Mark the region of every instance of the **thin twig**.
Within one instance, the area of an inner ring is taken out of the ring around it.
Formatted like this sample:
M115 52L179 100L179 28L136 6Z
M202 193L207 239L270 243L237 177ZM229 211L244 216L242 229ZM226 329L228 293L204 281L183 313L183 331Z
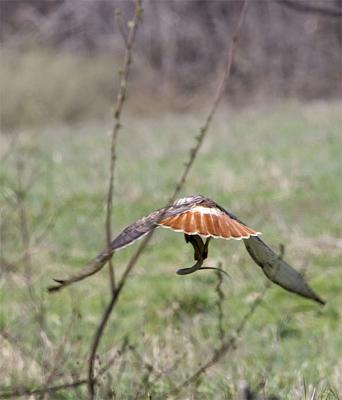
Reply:
M127 83L130 70L130 66L132 62L132 47L135 40L139 18L141 15L141 5L140 0L136 2L136 4L133 21L129 22L129 30L127 39L124 32L122 30L122 34L125 44L125 53L123 65L120 71L120 85L115 106L113 112L114 121L112 130L110 156L109 175L109 183L107 199L106 216L106 234L108 254L110 254L108 262L109 273L112 293L115 289L115 275L112 263L112 258L113 252L111 252L112 228L112 219L111 219L113 203L114 176L116 157L117 138L121 125L120 120L127 92ZM120 29L122 29L122 18L118 18L120 13L117 10L115 14Z
M127 33L125 30L125 25L124 20L122 16L122 12L119 8L115 10L115 16L117 24L118 27L122 37L127 48L128 44Z
M145 370L141 378L139 379L141 383L140 384L137 389L135 394L134 399L139 399L143 397L143 392L145 388L145 394L147 389L148 392L149 380L150 382L150 376L153 374L157 375L157 372L152 364L144 360L144 359L133 345L129 345L129 349L130 349L133 355L137 360L139 364L139 369L140 371L144 369Z
M106 363L103 367L101 367L98 373L98 375L102 375L114 364L118 357L119 357L123 354L124 354L129 345L129 342L127 336L126 336L123 341L121 346L120 347L115 353Z
M218 311L217 320L217 324L218 336L220 343L222 343L224 338L223 321L223 309L222 304L224 300L224 293L222 290L223 277L222 274L218 271L216 271L216 275L218 280L216 285L215 290L217 294L217 299L216 303ZM219 267L220 268L221 267L220 262Z
M36 235L32 237L32 247L40 245L41 243L45 241L49 233L54 229L57 222L58 218L62 213L64 210L67 203L66 201L65 203L57 208L57 209L52 216L51 214L50 217L45 226L41 226L40 228L40 232L36 234Z
M31 263L30 244L31 240L30 235L28 224L28 220L27 211L25 205L25 198L27 194L24 188L23 180L24 166L23 160L20 157L17 161L17 187L15 191L18 212L20 232L21 239L23 252L23 259L25 264L26 274L28 285L30 290L32 285L31 278L32 273L31 268ZM32 293L30 291L31 297L33 297Z
M116 156L116 146L118 133L121 126L120 119L127 92L127 80L129 75L130 67L132 60L132 49L135 39L139 22L142 15L141 0L136 0L133 20L128 23L129 31L126 45L124 61L122 71L120 71L121 78L120 81L120 86L117 98L117 102L114 111L114 122L112 134L110 168L110 176L107 203L106 233L107 235L107 249L112 298L110 304L114 304L109 308L107 308L97 329L92 343L88 367L88 386L89 398L93 399L95 396L94 365L97 348L105 326L115 302L118 294L116 289L114 272L112 262L113 251L111 251L111 241L112 237L111 220L112 204L114 180L114 171Z
M235 348L237 340L241 335L244 330L247 323L253 315L262 302L264 298L266 293L271 286L271 282L267 281L262 292L259 295L253 302L248 310L241 320L235 332L234 336L229 336L226 340L222 340L221 345L218 349L214 350L212 357L208 361L198 368L196 372L194 373L181 384L174 389L172 389L167 395L177 395L183 388L196 381L203 374L210 368L218 362L226 353ZM280 244L280 251L279 258L283 257L285 250L284 244Z
M169 374L165 371L157 371L153 365L145 360L143 356L139 353L135 346L131 345L129 345L129 349L130 349L133 355L137 360L139 363L140 370L142 365L149 373L149 375L152 375L155 380L158 380L165 376L171 386L174 386L172 381L168 375ZM172 367L170 368L168 372L173 370L176 367L177 363L181 360L176 360L176 361Z
M51 362L52 366L52 368L49 372L45 380L45 384L44 386L48 388L58 374L58 370L60 369L62 365L65 360L65 352L68 336L74 322L73 316L72 318L71 316L70 322L66 330L60 343L55 352L55 354L53 358L53 362ZM45 394L42 394L43 398L45 398Z
M260 295L254 300L249 309L243 317L240 322L236 330L234 335L229 337L225 340L222 343L218 349L214 350L212 357L205 363L201 366L188 378L182 383L174 389L169 392L166 397L177 394L185 387L198 380L197 379L226 355L226 353L235 348L237 340L241 335L247 323L253 315L258 307L262 302L265 295L270 286L268 282L264 288Z
M2 399L17 398L21 396L25 396L40 395L47 393L53 393L64 389L68 389L73 388L84 385L88 382L87 379L82 379L80 380L79 380L68 383L47 387L43 387L32 390L28 389L22 389L24 390L19 389L15 391L7 392L0 393L0 398Z
M194 147L190 151L190 156L189 160L186 164L186 167L175 189L172 199L174 199L180 191L184 184L188 175L189 171L193 164L209 128L212 120L217 110L219 104L223 97L227 82L230 76L238 41L240 31L244 18L247 8L248 0L244 0L242 6L238 20L235 28L233 34L231 43L229 49L226 66L224 72L224 74L217 89L217 91L211 108L208 114L204 125L200 128L200 132L196 139L196 143Z
M94 372L94 368L96 353L101 338L105 327L111 313L113 307L116 302L118 294L118 287L112 294L110 302L106 308L101 318L100 324L98 326L95 333L94 338L91 345L90 356L88 366L88 381L87 379L89 398L91 399L95 399L95 385Z
M18 339L10 334L9 332L5 330L1 330L0 333L0 337L1 337L13 347L15 347L17 352L27 359L29 358L30 359L30 363L36 362L40 366L41 370L45 370L49 368L50 367L50 363L46 360L41 360L38 358L36 358L36 356L32 350L28 349L24 346L23 341L18 338Z
M38 388L34 389L23 388L12 391L7 391L0 392L0 399L17 398L23 396L42 395L56 392L67 389L74 389L84 385L88 383L88 378L82 379L76 379L69 383L65 383L57 385L51 386L42 385ZM95 378L95 382L101 376L107 372L109 368L113 365L118 356L122 355L126 351L128 344L127 338L125 338L122 345L114 356L100 369ZM2 337L7 338L7 335Z
M109 255L100 253L102 254L95 259L92 263L81 270L76 274L66 279L53 279L57 284L48 287L48 292L52 293L60 290L74 283L82 280L97 273L97 272L101 270L106 263L108 259Z
M41 330L45 332L45 316L44 307L42 301L40 300L33 287L32 278L33 270L31 252L31 245L32 243L27 205L28 188L31 187L24 184L24 177L25 165L22 157L20 155L17 161L17 186L14 191L16 199L16 204L19 222L19 228L22 245L22 259L24 263L25 270L24 274L27 288L31 301L33 307L36 312L37 319L39 322Z

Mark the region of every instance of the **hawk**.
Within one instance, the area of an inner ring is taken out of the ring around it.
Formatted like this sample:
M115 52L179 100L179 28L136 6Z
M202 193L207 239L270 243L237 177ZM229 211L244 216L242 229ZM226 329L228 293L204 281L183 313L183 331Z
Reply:
M192 267L177 270L177 274L184 275L192 273L202 268L203 262L208 256L209 241L213 238L243 240L247 251L253 260L262 270L268 279L287 290L324 305L325 303L306 282L302 274L294 269L277 254L259 237L261 233L251 228L211 199L200 195L196 195L178 199L168 206L154 211L125 228L111 243L110 249L112 253L133 243L158 227L168 228L184 234L185 241L193 246L195 263ZM108 251L106 250L97 257L99 261L108 257Z

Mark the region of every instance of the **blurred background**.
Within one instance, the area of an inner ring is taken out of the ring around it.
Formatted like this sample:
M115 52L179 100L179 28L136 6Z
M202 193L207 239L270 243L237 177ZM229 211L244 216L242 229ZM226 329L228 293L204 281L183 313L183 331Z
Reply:
M273 286L241 334L230 354L180 394L182 399L245 399L248 391L260 396L284 399L338 399L342 388L341 322L342 248L342 158L342 0L250 0L232 71L223 100L181 195L200 193L212 198L264 235L264 239L275 249L284 243L286 260L304 273L312 286L328 303L323 309ZM91 341L109 296L107 270L50 297L46 290L54 278L61 278L81 269L105 246L105 213L113 107L117 94L125 47L124 40L135 8L132 0L0 0L0 395L15 389L54 385L85 378ZM113 212L114 235L136 219L166 204L210 107L226 61L231 38L241 7L241 0L143 0L143 16L134 46L134 56L118 141ZM232 278L222 280L211 270L181 278L175 274L176 268L191 266L193 254L181 235L166 230L158 231L138 262L107 327L98 353L98 368L109 363L98 385L99 399L166 398L170 390L194 372L236 328L265 283L264 276L247 255L242 244L216 240L212 245L207 266L224 268ZM76 399L87 398L84 385L76 388L45 395L38 398ZM132 246L115 255L114 265L119 276L134 250Z
M1 96L6 99L1 108L2 129L46 123L83 121L92 118L103 118L111 106L118 78L117 71L122 59L122 35L114 16L116 9L120 8L122 21L132 14L133 6L131 1L103 0L93 1L34 0L2 1L0 37L2 51L0 76L2 81ZM237 61L227 91L227 101L240 107L259 102L290 99L307 101L336 99L341 96L341 20L342 4L340 0L278 1L251 1L241 37ZM201 107L215 87L217 78L226 59L227 47L240 6L239 1L161 1L147 0L136 46L136 57L131 84L135 93L128 106L142 113L150 113L174 109L182 112Z

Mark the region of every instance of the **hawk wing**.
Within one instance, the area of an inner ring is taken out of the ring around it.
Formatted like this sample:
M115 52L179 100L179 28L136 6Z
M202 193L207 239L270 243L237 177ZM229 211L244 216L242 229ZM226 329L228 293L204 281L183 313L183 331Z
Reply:
M161 208L138 220L134 223L123 230L111 243L111 250L114 251L129 245L141 238L149 232L159 226L192 235L200 235L206 237L241 240L256 236L260 234L247 226L241 221L213 201L203 196L198 195L182 198L177 200L168 207Z
M163 227L182 232L189 235L200 235L204 237L222 238L227 240L232 239L238 240L250 238L252 236L256 236L260 234L246 225L232 214L225 210L212 200L203 197L195 203L187 210L181 213L164 218L158 222L158 225Z
M189 196L191 197L182 198L177 200L169 206L154 211L145 217L138 220L124 229L111 243L111 250L115 251L133 243L156 228L161 219L171 217L175 217L187 211L197 201L199 196Z
M259 265L268 279L287 290L309 299L311 299L323 305L325 304L325 301L320 298L320 296L311 289L304 279L303 275L290 266L265 243L259 237L252 237L243 241L248 252L257 265Z

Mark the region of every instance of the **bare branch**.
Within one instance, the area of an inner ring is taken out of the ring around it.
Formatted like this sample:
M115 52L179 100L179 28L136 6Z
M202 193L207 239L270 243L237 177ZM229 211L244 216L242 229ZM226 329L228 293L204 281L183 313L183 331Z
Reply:
M108 254L112 252L110 251L112 236L112 224L111 220L113 201L114 175L116 156L117 137L121 126L120 119L127 92L127 84L132 58L132 48L136 34L138 25L138 13L136 8L134 19L129 29L128 40L124 33L123 36L125 42L126 48L123 66L120 72L120 85L116 103L113 113L114 120L113 124L110 155L109 176L109 183L107 199L106 216L106 234ZM112 261L112 254L110 255L108 261L109 273L112 292L115 290L115 276ZM121 19L118 25L121 27Z
M225 298L224 293L222 290L223 277L220 271L216 271L216 275L218 280L215 290L217 294L217 299L216 303L218 311L217 320L217 324L218 336L220 343L222 343L224 338L223 321L223 309L222 304ZM218 267L220 268L222 267L221 263L219 263Z
M115 290L115 276L112 261L113 252L111 251L112 229L112 224L111 219L113 203L114 176L116 157L116 153L117 139L121 124L120 120L127 93L127 83L130 70L130 66L132 62L132 49L135 39L137 31L139 19L142 11L141 6L141 0L136 2L133 20L128 23L129 30L127 35L124 30L124 24L121 11L116 9L115 16L126 47L123 65L120 71L120 85L116 103L114 107L113 115L114 119L113 125L110 155L109 178L109 185L107 198L106 217L106 229L107 247L109 256L108 261L109 273L112 292Z
M29 218L26 199L30 185L25 184L24 179L25 164L23 159L19 156L17 163L17 186L14 191L16 199L16 204L19 222L19 228L22 245L22 259L25 265L25 270L24 274L27 288L33 307L39 320L41 329L44 331L43 326L45 323L45 315L44 308L32 285L32 274L33 270L32 266L31 247L31 242L32 242L30 229Z
M212 357L208 361L198 368L196 372L174 389L169 392L167 397L170 395L176 395L185 387L196 381L198 378L200 376L224 357L227 353L235 348L237 341L241 335L247 323L253 315L259 306L262 302L265 295L267 291L270 287L268 281L261 293L253 302L249 309L243 317L240 322L236 330L234 335L229 337L221 343L220 347L214 351Z
M23 396L42 395L56 392L67 389L75 389L88 383L88 379L84 378L85 379L76 379L73 381L68 383L64 383L57 385L49 386L43 385L38 388L34 389L23 388L17 389L13 391L7 391L0 392L0 399L17 398ZM112 366L116 359L120 356L126 351L128 344L127 338L125 338L122 344L118 350L110 360L99 371L94 379L96 380L106 372ZM7 333L0 333L5 339L9 339Z
M229 48L226 66L224 72L224 74L220 82L213 102L204 124L199 130L199 134L196 138L196 144L190 151L189 161L186 163L186 167L178 183L175 188L175 190L170 202L173 201L184 185L189 172L195 160L210 126L212 120L215 114L219 104L223 96L227 82L230 76L238 41L240 31L247 8L248 0L243 0L242 6Z
M72 319L71 317L69 325L66 330L59 345L55 351L54 353L55 353L51 358L51 362L52 368L49 372L45 380L45 383L44 385L47 389L53 382L54 378L58 375L59 369L60 369L62 365L64 360L63 359L65 355L65 350L68 337L69 333L74 322L74 321L73 317Z
M36 359L35 355L31 349L26 348L22 342L22 341L11 335L8 331L4 330L0 330L0 336L13 347L22 355L26 358L38 363L42 370L47 370L50 366L50 365L48 361Z
M120 347L115 353L106 363L100 370L98 373L98 377L102 375L114 364L118 357L119 357L125 352L129 345L128 339L129 338L125 337Z
M128 44L127 33L125 29L125 25L124 20L122 16L122 12L119 8L115 10L115 16L117 24L121 34L123 40L124 40L126 46L127 48Z
M76 381L48 387L44 387L32 390L28 389L22 389L24 390L19 389L15 391L7 392L0 393L0 399L18 398L19 397L24 396L41 395L47 393L53 393L64 389L68 389L73 388L84 385L87 383L87 379L82 379L77 381Z
M17 164L17 181L18 185L15 191L17 202L20 231L23 251L23 257L25 264L25 266L28 271L27 275L30 285L31 265L30 242L31 242L29 229L28 225L28 221L27 212L25 205L25 198L26 192L24 188L23 179L23 174L25 166L22 159L18 157Z
M97 349L106 324L109 318L112 308L115 304L118 293L115 286L115 279L112 261L113 250L111 251L112 230L111 225L112 200L113 196L114 178L114 171L116 156L116 146L118 133L121 126L120 119L127 92L127 80L129 75L130 67L132 60L132 49L135 39L140 18L142 14L141 0L136 0L133 20L128 24L129 28L129 32L127 40L123 67L121 73L120 86L117 98L117 102L114 111L114 122L112 134L110 168L110 176L107 203L106 232L107 236L107 249L111 287L112 298L110 304L114 304L110 307L107 307L103 315L100 323L97 329L92 343L88 367L88 390L90 399L95 398L94 364Z

